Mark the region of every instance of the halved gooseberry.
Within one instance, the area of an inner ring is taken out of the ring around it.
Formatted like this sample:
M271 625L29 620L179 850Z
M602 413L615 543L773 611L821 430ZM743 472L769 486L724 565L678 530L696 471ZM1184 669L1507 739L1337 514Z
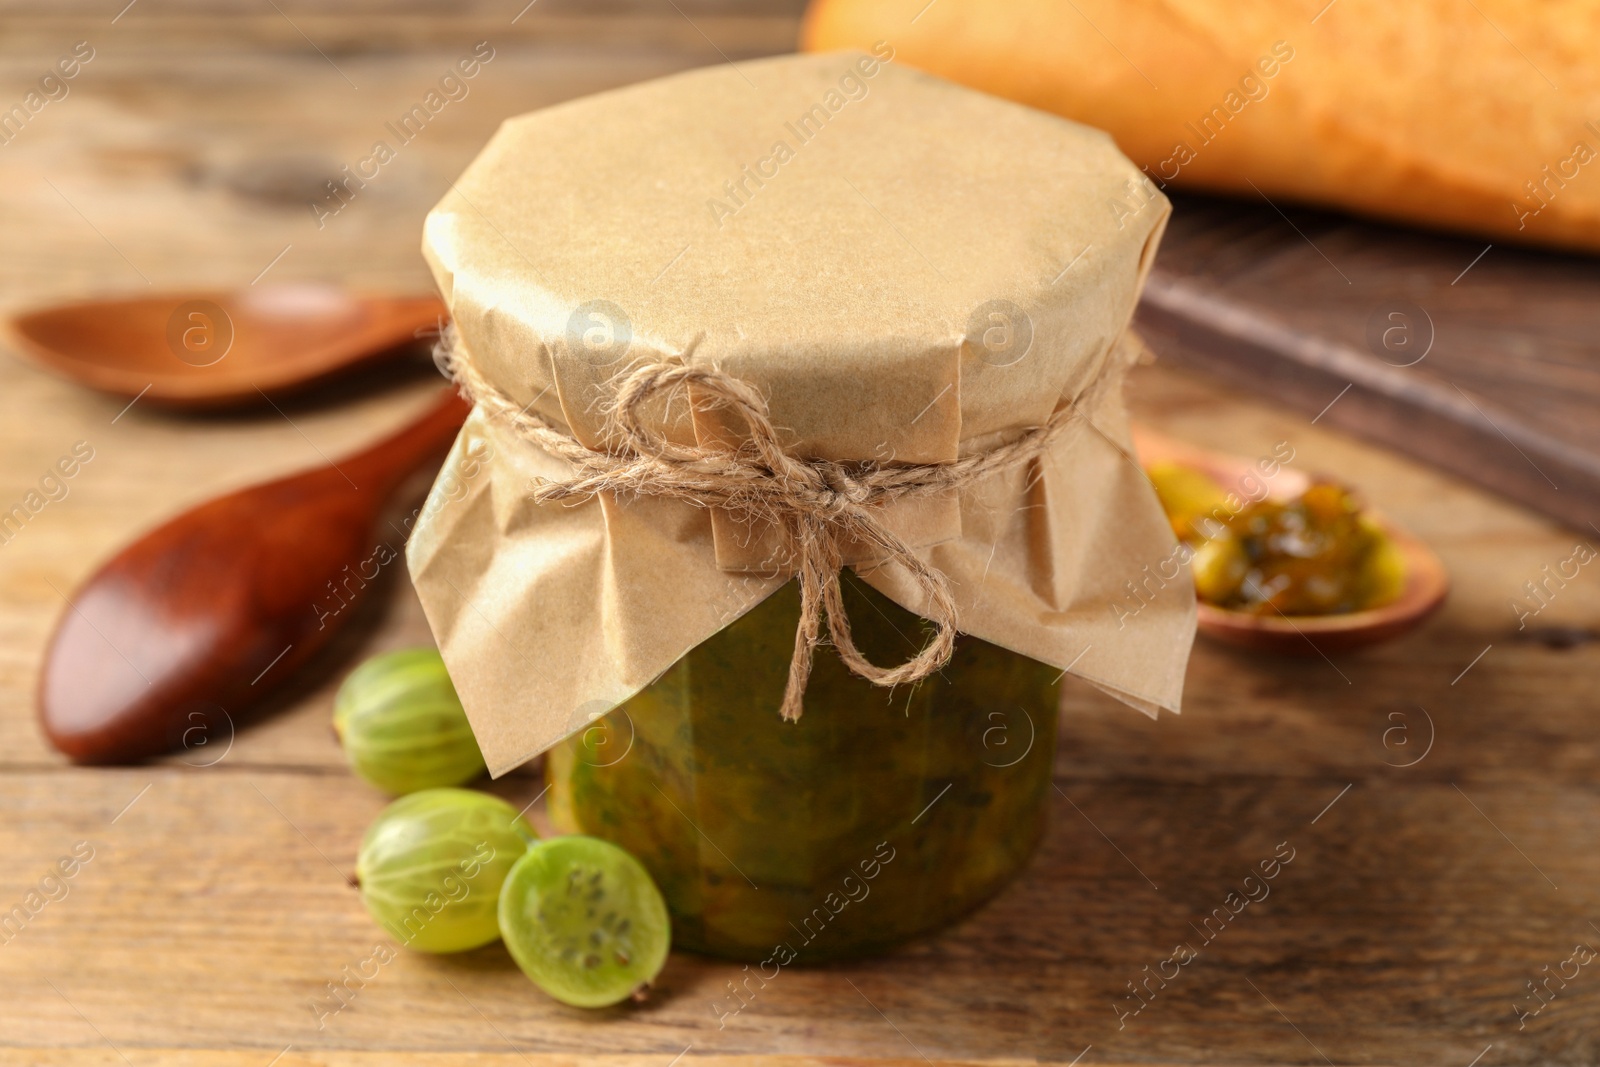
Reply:
M503 941L522 970L548 995L577 1007L602 1007L620 1002L650 983L664 966L670 943L670 924L664 900L647 871L635 858L614 844L592 837L573 835L541 841L518 860L503 883L499 900L499 923Z

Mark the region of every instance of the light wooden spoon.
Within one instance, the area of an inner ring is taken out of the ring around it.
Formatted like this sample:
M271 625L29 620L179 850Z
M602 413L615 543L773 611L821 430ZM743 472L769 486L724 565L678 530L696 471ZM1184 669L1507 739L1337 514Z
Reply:
M1218 640L1246 648L1296 654L1361 647L1391 639L1419 625L1443 603L1449 589L1448 575L1440 558L1416 536L1369 508L1365 513L1395 545L1405 562L1405 584L1399 597L1389 603L1361 611L1323 615L1260 615L1230 610L1199 601L1198 626L1202 632ZM1146 468L1164 461L1199 471L1229 491L1241 491L1240 480L1253 475L1257 485L1266 482L1270 498L1289 499L1304 491L1312 481L1304 471L1282 467L1272 479L1264 479L1254 460L1218 453L1170 439L1142 426L1134 426L1133 437L1139 460Z
M12 316L7 324L14 346L40 366L94 389L173 408L215 408L260 402L264 391L277 394L312 384L359 366L391 358L446 321L447 310L435 296L403 297L355 294L333 286L296 284L249 287L227 292L176 293L70 303L34 309Z

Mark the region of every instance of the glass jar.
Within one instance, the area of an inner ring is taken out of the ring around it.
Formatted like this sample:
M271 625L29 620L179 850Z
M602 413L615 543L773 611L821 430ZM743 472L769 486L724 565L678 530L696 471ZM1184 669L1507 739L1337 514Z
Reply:
M560 829L608 838L636 855L653 874L670 907L676 947L743 960L806 963L869 953L937 929L996 893L1024 866L1042 835L1055 746L1059 670L964 634L944 671L916 685L882 689L851 673L828 647L819 648L798 722L783 722L779 715L799 610L798 589L794 582L694 649L640 694L548 752L550 817ZM926 623L845 571L843 591L858 648L877 664L899 663L922 646Z

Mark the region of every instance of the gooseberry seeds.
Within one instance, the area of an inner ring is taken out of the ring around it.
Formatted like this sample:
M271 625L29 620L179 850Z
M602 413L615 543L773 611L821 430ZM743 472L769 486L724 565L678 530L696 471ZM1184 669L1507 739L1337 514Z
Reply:
M500 932L510 953L530 979L552 997L572 1006L596 1008L618 1003L652 982L666 961L670 940L670 924L664 900L645 868L623 849L597 838L577 835L549 839L534 846L515 864L502 887L499 902Z

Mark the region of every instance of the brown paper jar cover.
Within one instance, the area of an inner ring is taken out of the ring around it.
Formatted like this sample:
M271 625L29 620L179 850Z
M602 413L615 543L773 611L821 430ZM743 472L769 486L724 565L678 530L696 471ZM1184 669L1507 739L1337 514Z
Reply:
M1066 670L1147 713L1178 710L1196 606L1169 527L1132 454L1121 397L1123 371L1139 347L1126 330L1170 207L1103 133L903 68L882 43L871 53L842 52L719 65L562 104L507 121L427 218L423 249L453 315L457 343L503 394L592 447L606 443L605 402L626 370L652 360L711 365L760 389L792 453L840 461L938 463L996 446L1072 405L1073 423L1044 456L957 491L885 508L884 522L951 581L963 631ZM786 583L782 540L731 515L656 496L535 504L530 486L569 475L567 466L480 409L470 417L411 535L407 558L417 590L492 773L508 771L641 690L687 652ZM655 411L660 431L685 442L726 436L737 428L677 403ZM922 608L920 592L899 567L852 559L867 582L912 612Z

